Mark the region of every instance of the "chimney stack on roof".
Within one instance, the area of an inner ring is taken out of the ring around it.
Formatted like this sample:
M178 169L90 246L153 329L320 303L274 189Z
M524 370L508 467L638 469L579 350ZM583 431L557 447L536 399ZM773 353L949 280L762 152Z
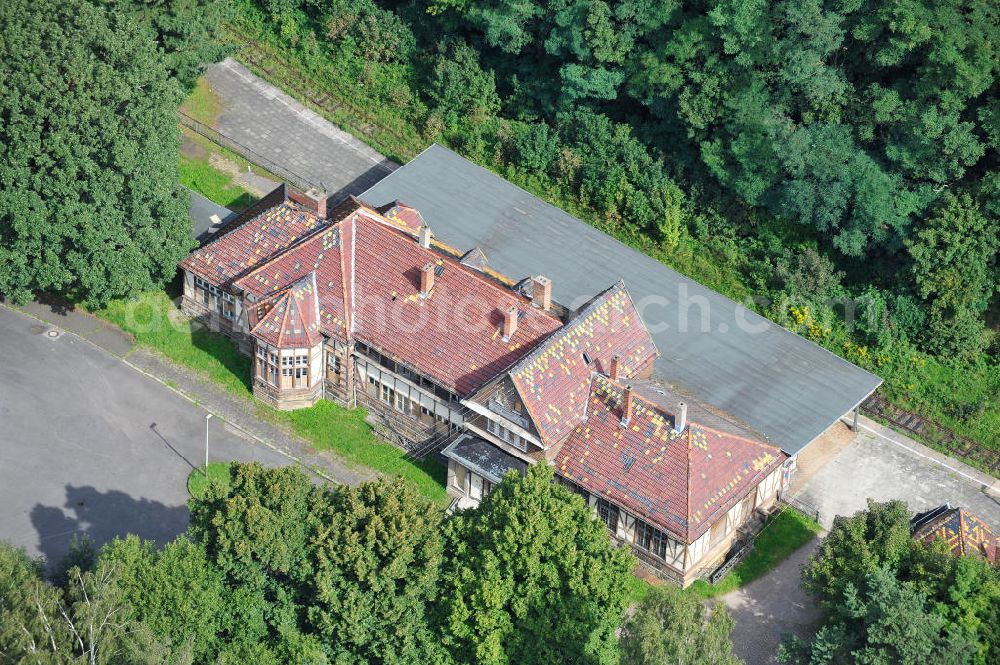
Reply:
M429 295L434 286L435 274L435 267L433 263L428 263L421 269L420 284L420 295L425 298Z
M535 306L539 307L547 312L551 307L552 293L552 283L550 279L544 276L537 276L532 278L532 299Z
M687 406L685 402L679 402L677 406L677 412L674 418L674 431L677 433L682 433L687 425Z
M632 416L634 399L632 387L630 385L625 387L623 395L623 399L621 425L624 427L628 425Z
M431 245L431 240L433 235L429 226L425 225L420 227L418 232L419 236L419 245L425 249L429 249Z
M327 217L327 195L325 191L315 188L311 188L304 193L305 202L316 214L319 218L324 219Z
M621 376L621 360L619 355L614 355L610 361L609 378L613 381L618 382Z
M504 314L503 325L503 341L509 341L513 336L517 330L518 320L518 311L515 306L511 306Z

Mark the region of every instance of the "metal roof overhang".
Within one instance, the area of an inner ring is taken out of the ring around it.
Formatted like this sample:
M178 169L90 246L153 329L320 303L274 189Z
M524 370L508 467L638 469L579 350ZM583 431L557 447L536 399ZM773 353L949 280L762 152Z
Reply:
M553 298L573 310L619 279L623 279L661 353L656 372L683 393L726 412L753 427L790 455L796 454L881 385L881 379L620 242L436 143L360 196L367 204L382 205L397 200L418 208L437 238L464 251L479 246L485 253L492 268L516 280L524 276L544 274L553 280Z

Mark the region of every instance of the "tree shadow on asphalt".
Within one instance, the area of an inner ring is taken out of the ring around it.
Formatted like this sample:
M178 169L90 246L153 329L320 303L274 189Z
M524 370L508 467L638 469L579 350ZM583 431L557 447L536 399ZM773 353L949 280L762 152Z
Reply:
M189 514L186 505L172 506L143 498L136 498L117 490L101 491L91 486L65 485L66 500L62 507L37 504L31 509L30 518L39 538L39 550L43 555L51 571L67 553L74 536L87 536L98 547L118 536L135 534L144 539L151 539L162 545L183 533L187 529Z

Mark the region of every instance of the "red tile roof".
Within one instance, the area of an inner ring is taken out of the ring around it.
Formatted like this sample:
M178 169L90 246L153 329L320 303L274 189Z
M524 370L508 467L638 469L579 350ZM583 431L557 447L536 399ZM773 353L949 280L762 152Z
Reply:
M632 416L626 427L621 424L624 387L603 376L594 375L586 421L578 425L563 445L555 460L556 472L598 496L603 497L689 544L703 535L714 522L782 463L785 456L779 449L766 443L726 433L692 422L680 433L673 432L674 416L635 394Z
M257 298L262 298L283 288L290 282L314 272L317 286L320 325L323 334L345 342L347 338L348 317L345 286L349 281L349 266L345 262L345 256L350 257L349 246L345 242L343 225L339 224L324 228L235 281L234 285Z
M420 227L426 224L419 210L397 200L393 203L379 209L383 217L399 227L412 233L417 233Z
M278 292L270 295L250 307L248 319L251 335L273 346L281 348L298 348L314 346L322 341L319 323L319 311L315 273L311 273Z
M295 203L286 200L243 222L231 227L232 229L196 250L180 262L180 266L204 278L215 285L224 286L291 246L300 239L313 232L325 222Z
M438 251L422 248L411 236L358 214L356 224L355 279L355 336L386 355L403 362L462 396L466 396L521 358L562 324L557 317L532 306L531 301ZM519 321L516 332L509 341L502 338L503 315L511 306L518 310ZM420 295L420 271L428 262L435 266L434 286L427 298Z
M918 528L913 535L915 539L929 544L938 538L944 540L953 553L958 556L969 554L977 554L986 558L993 563L998 563L1000 548L1000 536L994 536L989 528L982 520L961 508L954 508Z
M407 228L356 201L337 208L338 222L323 224L294 204L284 202L253 218L188 257L181 265L219 285L229 282L258 300L263 320L259 325L254 310L249 312L254 334L275 344L293 339L299 301L285 297L287 287L314 273L320 332L343 341L350 335L464 397L520 359L563 324L557 316L533 307L530 300L488 275L465 266L439 242L431 250L420 247ZM419 294L420 269L429 263L435 264L435 286L426 298ZM502 339L503 314L513 306L519 313L517 330L509 340ZM286 324L273 319L280 312L291 312L293 318ZM230 266L228 270L212 270L217 265ZM273 307L275 315L263 313Z
M619 282L596 297L580 311L578 315L531 354L522 359L509 373L545 445L552 445L563 439L584 418L593 371L608 373L613 355L620 355L622 377L631 377L648 368L658 355L654 342L643 324L623 283ZM591 359L589 365L583 355Z

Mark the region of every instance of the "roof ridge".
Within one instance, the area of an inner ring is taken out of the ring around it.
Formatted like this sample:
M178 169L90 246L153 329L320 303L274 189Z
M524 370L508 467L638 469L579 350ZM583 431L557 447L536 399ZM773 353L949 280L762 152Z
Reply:
M585 305L578 309L576 315L551 333L544 339L530 352L511 365L507 372L513 374L518 372L544 352L548 345L558 337L568 334L571 328L586 319L587 315L598 306L604 297L619 286L626 291L623 280L619 280L594 296Z
M956 510L958 511L959 525L958 537L960 552L963 556L966 554L966 538L965 515L964 510L959 506Z
M340 221L324 220L316 218L320 220L318 225L301 236L292 244L271 255L256 267L240 275L232 281L235 283L247 279L293 252L299 250L307 243L319 238L322 232L329 230L339 225Z
M284 348L284 334L290 313L293 306L298 310L297 302L292 291L291 285L286 291L285 300L286 298L286 304L284 309L283 316L278 328L278 348ZM299 317L301 318L301 313L299 313Z
M274 208L289 202L287 194L287 184L282 182L272 190L263 196L253 204L236 215L233 219L214 234L209 241L203 244L194 251L209 247L233 231L265 214ZM280 191L280 197L274 197L278 199L272 202L268 199L273 196Z
M504 284L499 280L476 269L461 263L460 256L456 250L455 254L435 248L433 244L429 249L417 245L421 250L430 252L440 259L451 261L451 265L460 270L463 274L484 284L502 294L512 296L520 303L530 305L531 299L519 293L510 286ZM392 224L385 224L376 219L372 219L371 215L361 215L360 218L373 223L380 229L385 229L395 234L401 239L409 241L417 237L404 229ZM550 311L540 310L541 314L546 315L555 320L561 319ZM444 243L436 243L440 246ZM366 206L367 211L371 209Z
M686 530L686 540L691 541L692 528L691 497L691 492L693 469L692 455L693 449L693 438L690 426L687 429L687 467L685 476L687 505L686 510L687 522L685 526Z
M761 446L775 449L781 451L780 447L773 444L768 441L754 439L715 428L694 420L689 419L689 425L696 425L700 428L708 431L714 434L721 435L737 439L749 443Z
M266 297L253 304L256 307L261 307L266 301L274 300L275 304L263 315L258 315L258 322L248 331L252 336L257 329L263 322L265 318L277 305L277 301L284 297L287 297L288 286L286 287L267 295Z

